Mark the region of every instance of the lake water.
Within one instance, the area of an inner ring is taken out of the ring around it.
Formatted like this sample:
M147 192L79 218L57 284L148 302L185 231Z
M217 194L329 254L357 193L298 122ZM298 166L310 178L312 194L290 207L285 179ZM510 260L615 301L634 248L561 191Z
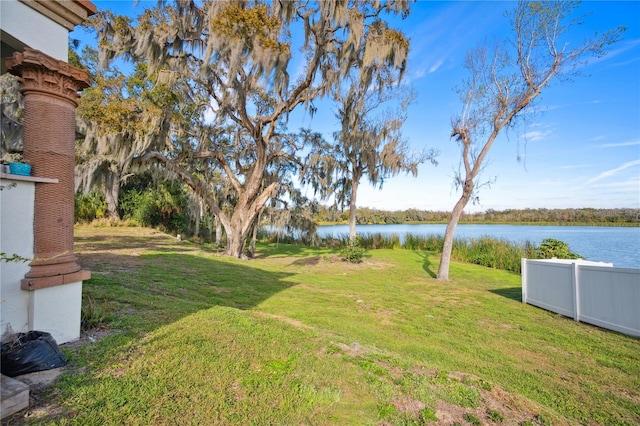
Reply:
M554 238L568 244L571 251L580 254L585 260L611 262L618 267L640 268L640 227L608 227L586 226L540 226L518 225L485 225L463 224L457 226L455 237L468 239L486 236L517 242L529 241L538 246L544 238ZM403 224L401 225L357 225L358 234L398 234L402 239L405 234L421 235L444 234L446 224ZM349 230L348 225L329 225L318 227L318 234L323 237L330 235L336 236L348 234Z

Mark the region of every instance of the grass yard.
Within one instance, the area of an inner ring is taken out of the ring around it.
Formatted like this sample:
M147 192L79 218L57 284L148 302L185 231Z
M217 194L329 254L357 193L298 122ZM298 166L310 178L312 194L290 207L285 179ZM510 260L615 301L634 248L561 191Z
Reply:
M93 425L358 425L479 424L549 425L578 424L640 424L640 340L580 323L520 302L520 275L453 262L450 283L434 280L439 256L406 250L369 251L363 264L353 265L340 261L333 250L280 245L259 245L257 258L248 262L219 256L215 249L179 241L154 230L138 228L82 228L76 228L76 251L83 266L94 274L83 290L96 301L94 314L109 314L110 334L94 343L64 346L72 369L43 396L43 403L13 421L34 424Z

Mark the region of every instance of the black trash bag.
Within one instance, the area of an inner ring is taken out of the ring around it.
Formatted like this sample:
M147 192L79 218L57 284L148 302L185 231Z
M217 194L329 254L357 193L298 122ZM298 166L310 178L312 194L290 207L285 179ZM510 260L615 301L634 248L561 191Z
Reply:
M60 351L56 342L50 333L38 331L30 331L26 333L19 333L13 336L11 340L1 345L1 373L6 376L13 377L34 372L47 370L64 366L68 363L64 354Z

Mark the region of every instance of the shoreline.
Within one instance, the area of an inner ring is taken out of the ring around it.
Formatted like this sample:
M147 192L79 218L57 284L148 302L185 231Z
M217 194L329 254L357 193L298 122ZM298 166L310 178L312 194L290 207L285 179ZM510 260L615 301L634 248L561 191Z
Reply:
M640 223L632 223L588 222L511 222L503 221L499 222L479 221L460 221L457 225L499 225L522 226L578 226L601 227L640 227ZM371 225L379 226L388 225L447 225L448 222L444 221L406 221L408 222L388 223L357 223L356 226ZM344 221L338 222L319 222L315 224L318 226L328 226L349 225L349 223Z

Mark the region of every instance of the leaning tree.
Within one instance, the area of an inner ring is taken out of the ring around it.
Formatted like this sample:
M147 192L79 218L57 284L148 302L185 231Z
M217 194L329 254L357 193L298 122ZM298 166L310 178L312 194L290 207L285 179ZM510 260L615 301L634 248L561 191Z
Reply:
M314 109L314 101L324 96L350 72L360 57L365 58L364 73L372 63L386 63L398 68L405 67L409 44L401 32L389 28L382 18L388 14L406 15L409 9L408 0L353 0L337 2L279 1L221 1L205 0L201 2L188 1L162 2L138 16L136 26L129 19L104 13L97 17L101 50L105 61L120 55L134 61L143 60L148 64L150 73L160 73L170 80L186 82L187 91L178 97L183 101L205 106L211 111L187 128L173 128L166 138L168 148L148 153L146 158L163 164L174 171L206 201L211 210L221 220L227 235L227 255L242 257L246 240L258 214L279 189L279 181L264 181L273 163L286 162L298 166L301 152L309 147L310 139L290 134L285 130L289 114L299 108ZM230 211L220 209L204 173L192 173L193 163L200 163L223 172L234 190L234 203ZM225 134L221 129L232 128L231 134Z
M455 205L445 231L444 246L437 276L441 280L448 280L454 232L464 208L476 195L477 188L483 185L478 180L485 160L495 140L502 131L518 124L544 89L554 82L563 82L579 73L590 58L603 56L610 45L620 39L624 28L617 28L577 44L569 43L566 38L581 21L581 17L575 16L580 2L572 1L519 1L517 7L508 14L512 28L511 36L493 50L484 45L468 53L465 65L469 76L459 91L462 104L462 113L452 119L452 137L461 148L461 169L455 177L455 185L463 191Z

